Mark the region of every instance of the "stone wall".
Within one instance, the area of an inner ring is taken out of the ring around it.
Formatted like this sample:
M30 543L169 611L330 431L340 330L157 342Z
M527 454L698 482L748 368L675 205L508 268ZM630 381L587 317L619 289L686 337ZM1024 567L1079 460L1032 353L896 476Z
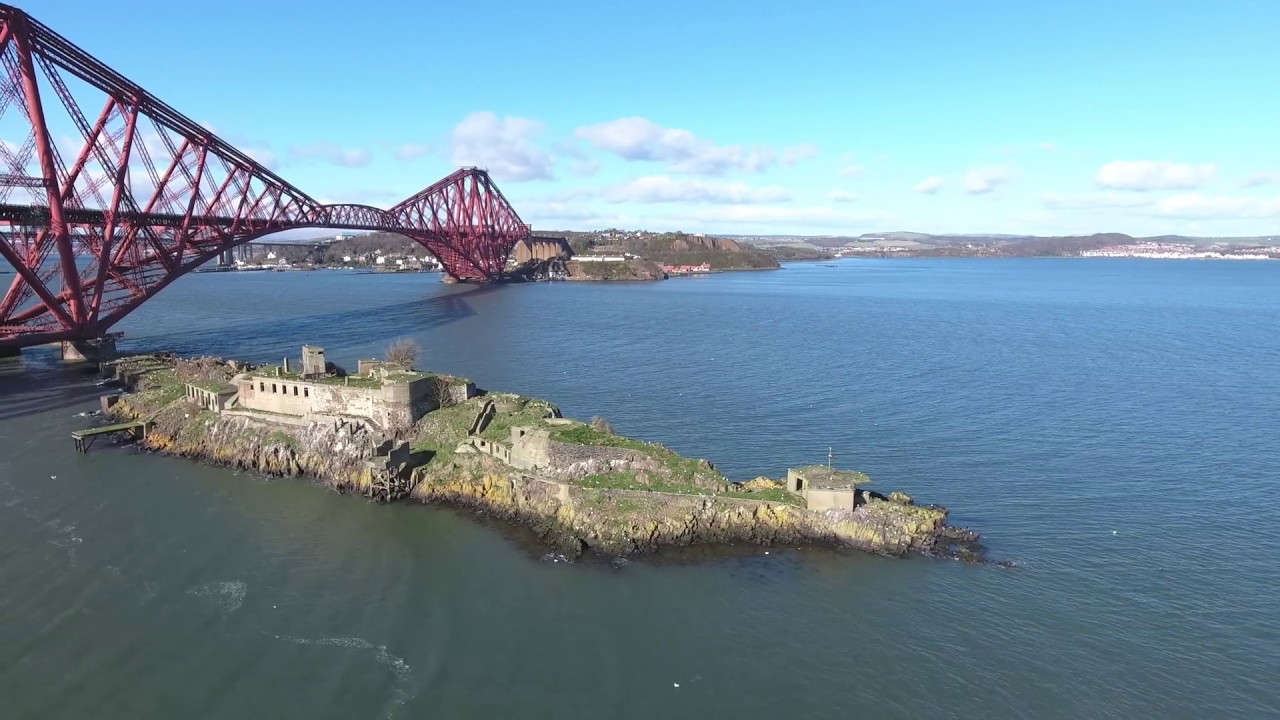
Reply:
M854 500L854 490L850 489L846 490L814 489L809 488L802 492L809 510L828 510L832 509L853 510L855 505Z
M547 430L524 427L512 427L511 432L511 449L509 463L514 467L525 470L547 467L551 463L549 434Z
M381 399L382 391L378 388L364 388L304 382L282 378L261 376L251 376L238 382L239 396L239 405L246 409L286 415L302 416L310 414L347 415L369 418L382 424L375 414L375 401Z
M440 407L464 402L475 394L475 384L467 382L449 382L433 376L405 382L390 382L376 388L308 382L268 376L250 376L237 381L240 406L246 409L285 415L302 416L312 414L343 415L367 418L386 430L407 428L424 415Z
M479 438L470 438L465 444L477 451L495 458L509 465L511 464L512 460L511 456L512 452L510 448L500 442Z
M326 362L323 348L315 346L304 345L302 349L302 368L301 372L304 377L323 376L326 372Z
M220 412L225 409L230 398L234 397L234 391L230 390L214 392L191 384L185 384L185 395L188 401L202 408L216 412Z

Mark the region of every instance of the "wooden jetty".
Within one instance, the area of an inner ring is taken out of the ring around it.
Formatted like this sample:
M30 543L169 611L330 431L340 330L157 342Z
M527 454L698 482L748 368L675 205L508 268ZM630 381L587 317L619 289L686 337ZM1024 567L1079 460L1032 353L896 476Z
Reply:
M71 433L76 451L86 453L99 436L124 433L135 439L145 438L148 426L153 422L149 420L136 420L75 431Z

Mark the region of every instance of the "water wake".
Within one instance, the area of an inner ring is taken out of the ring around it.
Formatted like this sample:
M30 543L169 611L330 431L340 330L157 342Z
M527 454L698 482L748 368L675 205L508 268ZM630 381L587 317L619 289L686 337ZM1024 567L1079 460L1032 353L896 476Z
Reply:
M391 706L402 706L414 696L409 690L412 678L412 669L402 657L390 653L386 645L376 645L359 637L337 637L303 638L283 635L271 634L274 638L299 645L314 646L341 647L372 651L376 662L389 670L396 678ZM394 712L388 710L386 717L391 718Z
M188 594L205 599L213 603L225 615L236 611L242 606L247 592L247 585L241 581L228 581L226 582L212 582L204 584L190 590Z

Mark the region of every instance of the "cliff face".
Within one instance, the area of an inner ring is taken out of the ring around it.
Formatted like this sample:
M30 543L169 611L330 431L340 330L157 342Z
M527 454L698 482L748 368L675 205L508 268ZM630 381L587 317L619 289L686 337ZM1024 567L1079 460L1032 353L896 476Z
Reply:
M475 456L457 460L447 473L420 468L414 472L412 498L473 507L502 518L521 521L533 528L546 543L566 553L578 553L588 549L611 555L647 554L665 546L683 546L702 543L746 543L762 545L822 544L850 548L883 555L900 556L910 553L947 553L952 534L945 525L947 510L876 499L850 511L810 512L790 504L731 497L580 487L508 472L489 458Z
M154 415L154 424L141 442L142 447L168 454L201 460L223 466L275 476L308 477L341 492L353 492L374 496L384 494L365 464L375 453L376 438L359 426L312 425L308 427L288 427L258 422L253 419L194 409L183 402ZM118 418L135 418L145 415L125 397L111 410Z
M719 252L743 252L744 248L736 241L731 239L690 235L683 235L671 241L669 248L670 252L685 252L701 250L707 250Z

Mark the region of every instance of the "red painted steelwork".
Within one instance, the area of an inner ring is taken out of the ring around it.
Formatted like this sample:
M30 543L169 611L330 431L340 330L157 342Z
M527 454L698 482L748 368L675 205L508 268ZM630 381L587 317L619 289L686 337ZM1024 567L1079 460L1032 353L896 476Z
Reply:
M416 228L414 232L406 233L427 247L455 277L484 280L498 277L506 266L509 257L517 242L530 235L530 228L523 223L488 175L473 168L462 168L388 210L401 226Z
M502 277L511 249L530 232L484 170L464 167L388 210L362 205L324 205L19 10L0 3L0 237L0 257L14 268L14 277L0 300L0 349L96 337L177 278L227 250L267 234L302 226L398 232L424 245L455 278L486 282ZM85 116L80 103L89 94L104 104L97 116Z

